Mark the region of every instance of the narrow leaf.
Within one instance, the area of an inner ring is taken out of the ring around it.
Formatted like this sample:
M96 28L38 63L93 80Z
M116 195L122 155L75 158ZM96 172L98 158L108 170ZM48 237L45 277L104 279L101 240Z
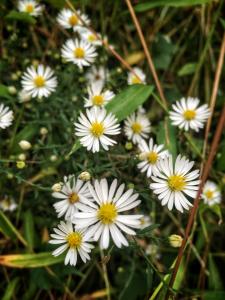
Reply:
M13 299L13 296L15 292L16 286L17 286L19 281L19 277L17 277L11 280L10 281L8 285L2 298L0 299L5 300L9 300Z
M14 239L16 238L21 241L22 244L23 242L23 245L27 246L27 243L20 233L14 226L4 213L1 210L0 212L0 229L3 233L6 236L12 238L10 239Z
M25 215L24 216L24 234L28 244L28 248L29 246L30 250L32 250L34 246L34 221L33 217L31 213L31 211L26 211Z
M46 253L28 254L23 254L1 255L0 258L0 265L16 268L34 268L47 266L63 262L64 258L63 254L57 257L54 257L51 252L44 252Z
M190 75L194 73L196 69L197 63L188 63L183 66L181 68L178 72L178 76L181 76L179 77L183 76Z
M2 84L0 84L0 97L6 98L10 99L11 98L8 90L8 87Z
M35 24L36 22L35 18L34 18L29 14L25 12L18 12L13 10L11 11L10 11L8 15L6 17L7 20L18 21L27 22L25 23Z
M112 99L106 106L106 110L109 112L113 113L117 118L119 122L123 120L132 113L149 98L153 90L153 86L148 85L136 84L138 85L133 85L129 87L124 90L119 94Z
M176 157L177 153L177 145L176 130L175 126L172 126L168 118L166 118L164 122L160 122L159 129L159 130L157 134L157 140L158 144L164 144L165 146L173 156L174 157Z

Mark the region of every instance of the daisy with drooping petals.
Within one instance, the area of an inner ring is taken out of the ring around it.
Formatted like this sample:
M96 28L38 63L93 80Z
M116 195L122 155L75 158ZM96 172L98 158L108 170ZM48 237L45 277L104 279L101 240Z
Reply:
M15 200L6 196L3 200L0 200L0 209L4 211L8 211L12 212L12 211L16 210L17 206L18 206L16 202L14 201Z
M67 62L71 62L75 64L81 69L86 66L88 66L92 63L93 63L97 55L95 47L83 40L79 41L78 39L72 40L74 39L68 39L62 48L62 56Z
M143 161L137 164L138 168L142 171L140 172L145 172L147 173L147 177L151 177L155 172L158 168L158 164L159 160L164 158L164 157L169 155L169 153L167 150L163 150L164 146L165 145L160 145L154 144L153 140L154 139L150 138L149 143L142 139L138 145L138 147L141 153L139 155L139 159Z
M5 128L10 126L12 124L13 118L13 112L8 108L10 107L5 106L2 104L0 104L0 127L1 129L5 129Z
M80 35L81 39L95 46L100 46L102 45L101 38L99 34L97 34L97 36L91 31L90 30L86 28L82 28L79 33L80 33Z
M213 182L208 180L205 184L203 188L203 191L201 196L204 201L204 203L209 205L210 206L215 205L213 204L220 203L221 201L221 193L217 185Z
M84 231L80 230L76 230L72 224L72 223L68 221L67 223L61 221L57 228L53 228L54 233L50 235L52 239L48 243L55 244L63 244L53 251L53 256L58 256L68 249L66 256L64 261L65 265L69 264L73 266L77 265L77 259L78 255L79 255L85 264L87 260L91 260L89 254L94 247L94 246L88 243L89 240L88 240Z
M116 141L108 137L108 135L116 135L120 133L120 127L115 116L111 113L107 114L106 110L104 108L95 107L86 110L87 117L82 112L78 119L80 123L75 123L75 133L80 139L81 144L85 147L90 151L95 152L99 152L101 145L106 152L109 148L109 146L116 144Z
M194 98L188 97L187 99L183 98L179 101L172 105L174 111L170 111L170 119L172 120L172 124L178 127L188 132L189 128L194 130L197 132L202 128L204 127L204 124L210 115L210 111L208 107L209 106L205 104L201 106L198 106L200 101L198 98Z
M75 32L80 32L80 31L83 27L81 20L80 21L79 16L87 25L90 24L90 20L88 19L87 15L81 13L80 10L76 10L76 13L69 9L62 9L60 13L58 15L57 20L58 22L63 28L68 29L72 28L74 31Z
M128 73L128 77L127 81L129 85L138 84L145 84L146 82L146 76L142 70L140 68L136 67L134 68L133 69L133 70L135 74L134 74L131 72Z
M150 126L150 122L146 116L144 114L140 113L134 113L126 119L124 128L125 134L129 140L133 140L131 141L135 144L141 141L141 139L146 138L148 138L148 135L151 129Z
M92 66L88 72L85 74L86 78L90 85L93 84L103 87L108 79L109 77L109 72L105 67L101 66L100 67Z
M198 190L200 181L199 179L199 170L196 170L189 172L193 166L195 162L190 162L186 157L179 155L176 160L174 165L172 155L170 155L158 161L158 170L156 175L151 177L154 183L150 183L150 187L157 196L163 206L167 205L169 210L173 210L172 209L175 204L175 207L178 211L183 212L183 208L187 210L193 205L188 201L187 196L191 198L195 198Z
M103 91L103 89L101 85L92 84L89 88L88 86L88 91L89 97L87 98L85 98L85 107L97 106L100 107L105 106L115 95L112 91L108 90Z
M38 65L37 67L32 66L27 68L26 72L23 74L22 79L22 83L23 89L25 92L33 97L39 97L37 98L47 97L53 92L55 91L57 84L57 80L51 68L47 66L46 67L42 65Z
M88 188L87 183L85 183L81 180L78 179L76 180L75 176L71 175L69 177L65 176L64 178L64 182L60 191L52 193L53 197L58 199L60 200L53 205L57 213L59 218L65 215L65 219L70 219L76 211L86 205L92 206L92 200L91 195Z
M32 16L36 16L40 15L43 9L43 6L39 5L36 1L32 0L20 0L18 3L18 10L21 12L25 12L31 15Z
M140 228L140 219L143 215L127 215L119 214L137 206L141 202L138 198L139 194L133 194L133 189L130 189L124 193L125 184L123 184L117 187L117 179L115 179L109 188L106 178L99 181L95 180L93 187L89 182L89 188L96 205L95 208L89 207L89 209L82 209L82 212L75 213L73 222L75 223L78 229L87 228L87 236L94 237L92 238L96 241L100 240L100 247L104 249L108 248L111 236L116 246L120 248L123 245L128 247L128 242L121 231L122 231L129 235L135 235L135 231L130 228Z

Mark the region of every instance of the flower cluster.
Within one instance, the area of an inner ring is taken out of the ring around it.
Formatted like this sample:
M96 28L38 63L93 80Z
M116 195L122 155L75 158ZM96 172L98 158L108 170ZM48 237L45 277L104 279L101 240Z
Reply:
M90 259L89 253L94 246L89 242L99 241L100 248L107 249L109 246L111 237L116 247L128 246L128 241L125 235L135 235L135 229L141 228L141 221L142 215L130 215L123 213L136 207L140 204L139 195L131 189L125 191L125 184L118 185L117 178L109 185L106 179L94 180L93 185L89 182L85 182L70 175L64 178L64 182L59 191L52 194L55 198L60 199L53 205L60 219L63 215L66 221L61 221L57 228L53 228L54 232L51 236L52 238L49 242L53 244L63 244L53 252L53 256L57 256L69 249L65 258L65 264L76 265L78 253L84 263Z

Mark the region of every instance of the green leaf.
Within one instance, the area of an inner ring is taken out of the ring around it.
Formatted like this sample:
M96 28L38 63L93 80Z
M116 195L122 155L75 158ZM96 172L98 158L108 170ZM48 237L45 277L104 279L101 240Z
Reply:
M4 300L9 300L14 299L13 295L14 295L16 287L17 286L19 281L19 277L15 277L17 278L12 279L7 286L7 287L3 296L1 299Z
M212 211L217 215L219 219L218 223L221 224L223 221L223 219L220 205L216 204L213 204L215 205L209 207L211 210Z
M0 84L0 97L11 99L11 97L8 90L8 87L2 84Z
M173 156L174 157L178 156L177 155L177 131L174 125L173 127L170 122L168 117L166 117L164 122L160 122L159 127L159 129L157 135L157 140L158 144L164 144L165 146Z
M26 247L27 245L27 243L20 233L14 226L4 213L1 210L0 213L0 229L4 235L11 238L12 239L16 239L16 238L22 242Z
M13 10L11 11L10 11L8 15L6 17L7 20L18 21L24 22L32 24L35 24L36 22L35 18L34 18L29 14L25 12L18 12Z
M34 219L32 213L31 215L31 211L26 211L24 215L24 235L30 249L31 250L33 249L34 245Z
M64 7L65 5L65 0L46 0L46 2L47 2L54 7L58 9L60 9Z
M178 76L181 76L179 77L183 76L190 75L194 73L196 69L197 63L188 63L183 66L181 68L178 72Z
M180 289L184 278L186 274L185 273L185 258L183 257L180 264L176 277L174 282L173 287L175 290L179 290Z
M224 30L225 28L225 20L222 18L220 18L220 21L223 27Z
M164 6L178 7L189 6L206 4L215 1L213 0L154 0L143 3L141 3L135 6L135 10L138 12L143 12L150 9L157 7Z
M202 296L204 300L213 300L211 299L218 300L224 300L225 298L225 291L207 291L203 292Z
M213 290L223 290L223 283L222 274L220 275L218 268L211 254L209 254L209 271L210 273L208 278L209 282L209 288Z
M113 113L117 118L119 122L123 120L132 113L149 98L153 90L153 86L140 84L136 84L138 85L133 85L129 87L124 90L119 94L112 99L106 106L106 110L109 112Z
M0 265L3 265L8 267L19 268L34 268L48 266L59 263L64 261L64 255L61 255L57 257L54 257L51 252L43 252L45 253L29 254L23 254L1 255L0 258Z

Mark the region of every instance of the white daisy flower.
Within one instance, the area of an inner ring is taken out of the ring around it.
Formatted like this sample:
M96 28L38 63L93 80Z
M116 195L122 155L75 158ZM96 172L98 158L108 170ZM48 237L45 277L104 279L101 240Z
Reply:
M86 235L84 231L73 228L73 226L71 222L67 221L67 223L61 221L59 225L57 227L59 228L53 228L54 233L50 235L52 238L49 242L49 243L54 244L64 244L60 246L54 251L52 252L53 256L58 256L68 249L64 262L66 266L68 264L74 266L77 264L77 259L78 255L79 255L85 264L87 260L91 260L89 254L94 247L94 246L88 243L89 240L88 240Z
M89 107L96 106L101 107L106 105L115 95L112 91L108 90L103 91L103 89L101 85L92 84L89 88L88 86L88 98L85 98L85 107Z
M194 98L188 97L187 99L183 98L179 101L172 105L174 111L170 111L170 119L172 120L172 124L178 127L188 132L189 128L194 130L197 132L202 128L204 127L204 124L210 115L210 111L208 107L209 106L205 104L203 105L198 107L200 101L198 98Z
M18 206L14 200L10 198L6 197L2 200L0 200L0 209L4 211L8 211L12 212L12 211L16 210L17 206Z
M92 62L93 63L97 55L96 50L91 44L86 42L82 40L80 42L78 39L72 40L74 39L68 39L62 48L62 56L67 62L71 62L75 64L81 69L85 66L89 66Z
M199 176L199 170L195 170L189 173L195 162L190 162L186 157L179 155L176 160L174 165L172 155L168 156L158 162L159 172L158 170L157 175L151 177L154 182L150 184L150 187L157 196L163 206L167 205L169 210L173 210L172 209L174 205L178 211L183 212L183 208L187 210L193 205L187 200L186 194L191 198L195 198L199 187L200 180L198 180Z
M140 220L140 229L144 229L152 224L150 216L144 215L146 216L142 216Z
M75 135L79 136L81 144L89 150L93 152L99 152L100 148L100 144L106 152L110 148L108 147L117 143L116 141L108 137L108 135L116 135L120 133L120 127L115 116L111 113L107 114L106 110L104 108L95 107L86 110L86 117L82 112L78 119L80 123L75 123Z
M59 218L63 216L66 218L64 219L70 219L77 210L87 205L91 206L92 205L91 201L92 201L91 195L88 188L87 183L84 183L84 181L78 179L76 180L75 176L71 175L64 177L64 182L62 186L60 191L52 193L53 197L58 199L60 200L53 205L57 213Z
M130 189L124 193L125 184L121 184L117 189L117 179L115 179L109 188L106 178L99 181L95 179L93 187L89 182L89 188L96 205L95 208L89 207L89 209L82 209L82 212L75 213L73 221L76 225L78 229L81 229L89 227L87 230L87 235L91 237L96 241L100 240L100 247L105 249L108 248L111 236L116 246L120 248L123 245L128 247L128 242L121 231L122 231L130 235L135 235L135 231L130 228L140 228L140 219L143 215L127 215L119 214L137 206L141 202L138 198L139 194L133 194L133 189Z
M18 3L18 10L21 12L25 12L31 15L32 16L36 16L40 15L43 9L43 6L39 5L35 0L20 0Z
M1 129L5 129L5 128L10 126L12 124L13 118L13 112L8 108L10 107L5 106L2 104L0 104L0 127Z
M93 84L103 87L108 79L109 77L109 72L105 67L101 66L100 67L92 66L86 74L87 81L88 81L90 85Z
M140 149L139 159L142 160L137 166L141 171L141 172L145 172L147 173L147 177L151 177L158 169L158 164L159 160L164 158L164 157L169 155L169 153L167 150L163 150L164 146L165 145L160 145L154 144L153 140L154 139L150 138L149 143L142 139L139 143L138 145L139 151Z
M53 72L50 67L41 65L39 65L36 67L32 66L27 68L26 72L23 74L22 79L22 83L23 89L25 92L33 97L39 97L37 98L47 97L53 92L55 91L57 84L57 80Z
M98 33L96 37L95 33L94 35L93 32L86 28L82 28L79 33L80 33L80 35L81 39L95 46L100 46L102 45L101 38L99 34Z
M131 72L128 73L128 76L127 81L129 85L138 84L145 84L146 82L146 76L143 71L139 68L138 67L134 67L133 69L134 73L138 76L136 76Z
M144 114L140 113L134 113L126 119L124 128L125 134L129 140L133 140L131 141L135 144L141 141L141 139L146 138L148 138L149 133L151 129L150 125L150 121L148 119Z
M221 201L221 193L217 185L213 182L208 180L205 184L203 188L203 191L201 196L204 201L204 203L209 205L210 206L215 205L213 204L220 203Z
M80 10L76 10L76 13L69 9L62 9L57 18L58 23L64 28L67 29L71 29L71 27L74 31L75 32L80 32L80 31L83 27L82 23L78 17L79 16L87 25L90 24L90 21L86 14L82 14Z

